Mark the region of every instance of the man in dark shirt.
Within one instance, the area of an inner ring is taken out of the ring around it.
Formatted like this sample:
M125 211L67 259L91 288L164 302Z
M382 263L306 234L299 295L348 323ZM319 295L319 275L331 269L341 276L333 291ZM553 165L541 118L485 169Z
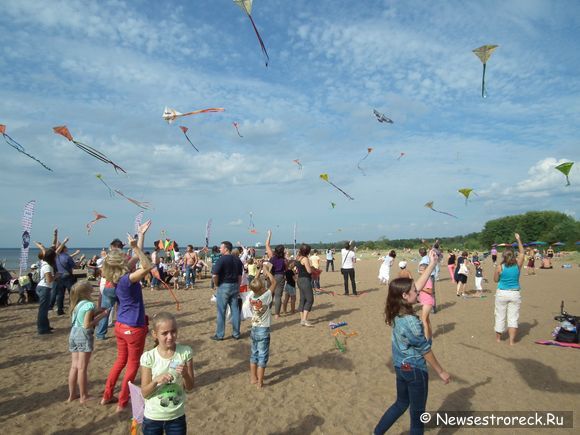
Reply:
M217 290L216 294L217 304L217 325L216 334L210 338L214 340L223 340L225 332L226 308L230 306L232 328L233 332L232 336L236 340L240 338L240 312L238 302L239 292L243 270L243 265L237 256L232 255L232 243L228 241L223 241L220 247L221 256L212 267L212 280Z
M56 259L57 273L55 284L56 284L55 291L52 292L51 301L51 309L53 309L56 303L57 309L57 313L59 316L65 314L64 307L64 300L65 292L68 291L70 296L70 291L76 280L73 273L75 266L75 262L73 257L76 253L72 256L68 254L68 250L66 246L64 246L61 253L57 255Z

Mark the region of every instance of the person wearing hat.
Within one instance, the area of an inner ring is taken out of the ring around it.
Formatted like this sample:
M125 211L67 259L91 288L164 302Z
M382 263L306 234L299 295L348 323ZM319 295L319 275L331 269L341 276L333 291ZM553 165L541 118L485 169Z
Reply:
M413 279L411 274L409 270L407 268L407 262L405 261L400 261L399 264L400 271L399 272L398 278L404 278Z

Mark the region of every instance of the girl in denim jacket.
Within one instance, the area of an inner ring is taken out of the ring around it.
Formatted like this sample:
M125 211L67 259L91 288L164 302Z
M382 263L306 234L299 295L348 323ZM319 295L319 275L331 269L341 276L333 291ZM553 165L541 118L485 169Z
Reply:
M395 403L388 408L375 428L373 434L384 434L410 406L411 434L423 434L424 430L420 417L425 410L428 391L428 374L426 362L430 364L445 384L449 383L451 377L439 364L431 348L431 339L427 340L424 335L423 326L420 319L414 315L413 306L417 300L418 292L423 288L430 276L438 260L436 252L431 250L429 254L430 258L429 266L424 270L416 282L408 278L397 278L390 283L385 311L386 323L393 327L392 334L392 356L396 374L397 397Z

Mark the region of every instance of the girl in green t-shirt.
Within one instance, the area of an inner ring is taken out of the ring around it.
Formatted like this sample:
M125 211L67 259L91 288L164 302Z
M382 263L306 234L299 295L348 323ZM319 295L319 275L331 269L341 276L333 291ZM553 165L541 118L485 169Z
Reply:
M167 433L187 433L185 414L185 391L191 391L194 386L194 376L192 360L192 349L188 346L177 344L177 323L175 317L171 314L164 311L154 316L152 320L152 334L157 346L153 349L144 353L141 357L141 384L142 394L145 400L144 418L142 427L144 435Z

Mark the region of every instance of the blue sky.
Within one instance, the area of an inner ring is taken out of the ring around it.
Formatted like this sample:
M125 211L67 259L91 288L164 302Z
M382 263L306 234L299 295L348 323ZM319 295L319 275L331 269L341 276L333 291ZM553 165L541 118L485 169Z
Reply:
M183 243L202 244L207 220L213 218L212 242L227 239L248 243L263 242L265 229L273 228L275 241L290 242L295 221L299 240L315 241L444 236L479 231L488 219L532 210L553 209L577 217L580 212L580 162L572 169L568 188L562 175L553 169L559 162L580 160L580 53L580 3L569 1L426 2L422 1L254 1L253 15L271 57L267 70L249 20L230 0L171 1L50 1L4 0L0 23L0 124L7 124L7 133L54 170L52 174L4 143L1 148L0 192L5 202L0 209L0 247L19 246L21 209L30 198L38 201L31 237L47 241L55 225L77 246L99 246L131 230L138 208L121 198L111 198L95 174L133 198L151 202L154 208L144 214L153 220L151 239L160 237L160 230ZM98 149L128 171L125 177L52 132L52 126L66 124L75 138ZM471 50L485 44L499 44L487 65L487 100L480 97L482 66ZM160 118L166 105L182 112L220 106L227 111L189 117L170 125ZM321 172L355 198L352 202L318 178ZM89 237L84 229L95 210L109 217L97 223ZM467 207L457 189L471 186L477 193ZM393 125L379 124L372 115L373 107L394 120ZM456 214L458 220L429 211L423 204L432 200L436 208ZM196 154L177 126L187 125L190 137L201 152ZM366 176L355 167L370 146L375 149L363 163ZM248 232L250 211L259 234ZM243 138L238 137L231 122L238 121ZM302 172L292 160L301 159Z

